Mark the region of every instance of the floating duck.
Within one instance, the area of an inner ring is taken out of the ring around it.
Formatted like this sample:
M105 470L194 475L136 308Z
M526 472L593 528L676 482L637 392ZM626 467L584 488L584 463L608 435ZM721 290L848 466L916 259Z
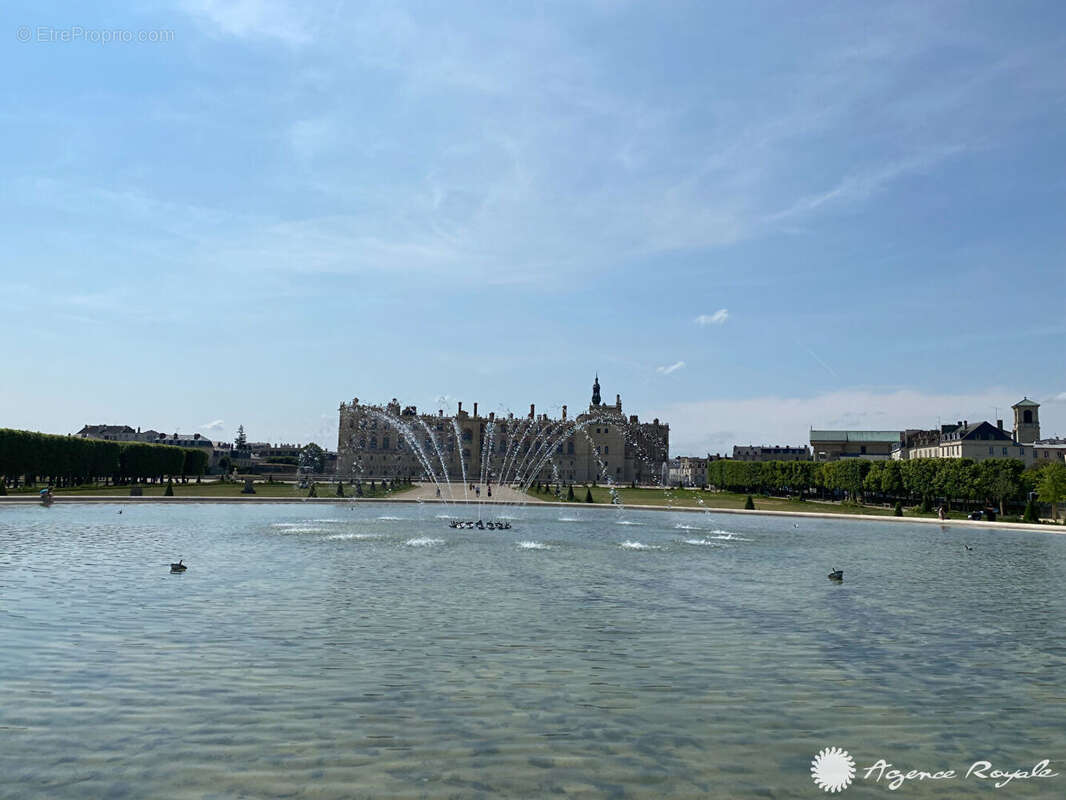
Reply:
M187 570L187 566L183 564L183 560L179 558L179 562L170 564L170 569L172 573L179 573L183 572Z
M831 580L838 581L842 581L843 577L843 570L835 570L828 574L828 578Z

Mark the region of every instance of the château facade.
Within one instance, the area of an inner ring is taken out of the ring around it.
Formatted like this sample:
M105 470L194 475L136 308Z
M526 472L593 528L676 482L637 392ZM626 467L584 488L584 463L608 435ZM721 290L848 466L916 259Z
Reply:
M669 426L656 418L650 423L641 423L636 415L624 416L620 394L612 406L602 403L597 375L588 410L571 419L564 404L560 419L537 413L533 403L526 417L479 415L477 402L469 414L460 401L456 415L419 413L414 406L402 407L395 398L385 406L361 404L358 398L339 406L337 477L342 478L375 479L403 477L417 480L446 474L449 480L470 483L543 481L556 483L657 484L669 450Z

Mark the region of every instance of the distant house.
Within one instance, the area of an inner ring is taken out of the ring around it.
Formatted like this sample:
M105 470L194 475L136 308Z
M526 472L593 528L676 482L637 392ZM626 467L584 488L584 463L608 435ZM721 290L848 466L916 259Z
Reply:
M1066 462L1066 439L1058 438L1037 440L1032 446L1034 463L1039 464L1043 464L1051 462Z
M869 460L887 460L891 458L893 450L900 444L903 431L812 430L810 432L810 443L815 461L833 461L846 458L857 458Z
M1000 419L995 426L986 421L972 423L962 420L953 425L943 425L939 431L907 431L903 443L892 456L897 459L934 458L966 458L978 461L994 458L1011 458L1020 460L1029 465L1033 460L1033 447L1019 442L1004 427Z
M677 464L676 469L672 471L674 485L679 482L683 485L692 487L699 486L705 486L707 481L707 466L709 457L680 456L675 460Z
M154 443L187 448L202 448L210 455L214 449L214 445L212 441L203 437L200 433L190 435L186 434L179 434L176 432L170 435L160 434L159 433Z
M153 430L142 431L139 427L135 429L127 425L85 425L76 435L82 438L96 439L123 442L154 442L161 434Z
M747 446L733 446L733 459L741 461L804 461L811 460L811 452L807 446L768 446L764 445L756 446L749 445Z

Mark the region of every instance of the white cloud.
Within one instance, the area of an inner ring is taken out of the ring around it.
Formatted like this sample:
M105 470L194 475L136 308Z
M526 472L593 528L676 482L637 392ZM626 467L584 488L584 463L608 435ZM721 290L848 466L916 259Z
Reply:
M1062 392L1054 396L1052 402L1066 402L1066 392Z
M656 368L656 371L662 374L668 375L686 366L684 361L679 361L667 366L660 366Z
M199 426L201 430L214 431L221 431L224 426L224 422L221 418Z
M725 323L729 317L729 313L727 309L723 308L709 315L705 314L698 315L695 320L698 325L702 327L709 325L720 325Z

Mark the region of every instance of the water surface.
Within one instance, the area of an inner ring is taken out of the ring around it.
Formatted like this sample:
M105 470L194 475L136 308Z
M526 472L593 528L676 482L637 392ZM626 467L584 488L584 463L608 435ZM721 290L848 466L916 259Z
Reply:
M173 797L816 797L809 761L823 746L844 746L862 767L880 758L918 769L964 768L979 757L1019 769L1045 757L1066 764L1066 632L1063 625L1066 536L922 525L706 514L523 507L511 510L511 531L449 530L441 505L375 504L127 505L59 503L52 508L0 506L0 798ZM1066 775L1040 783L909 785L894 795L1066 797ZM856 784L848 796L893 796L884 787ZM171 576L167 564L182 557L190 570ZM842 585L825 579L838 566L846 571Z

